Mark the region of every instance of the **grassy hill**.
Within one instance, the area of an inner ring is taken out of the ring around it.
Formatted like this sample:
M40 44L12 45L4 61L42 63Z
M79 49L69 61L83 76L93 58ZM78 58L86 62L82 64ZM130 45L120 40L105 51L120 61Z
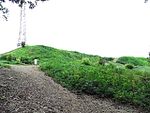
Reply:
M126 56L118 58L117 62L123 64L131 64L137 66L150 66L149 61L150 60L145 58L139 57L129 57Z
M115 61L114 58L104 58L97 56L89 55L77 52L66 51L44 46L28 46L24 48L19 48L15 50L2 55L0 58L0 64L32 64L34 59L37 58L39 62L40 69L45 72L55 80L68 89L86 93L90 94L94 94L98 95L102 97L108 97L121 102L134 104L142 107L150 111L150 72L146 70L150 69L148 59L144 58L126 57L122 57Z

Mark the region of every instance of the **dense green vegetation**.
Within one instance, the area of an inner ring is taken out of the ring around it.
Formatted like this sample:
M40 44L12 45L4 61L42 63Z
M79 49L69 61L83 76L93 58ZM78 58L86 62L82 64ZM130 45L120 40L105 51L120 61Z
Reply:
M5 63L7 62L4 63L0 61L0 69L3 68L9 68L11 67L7 64Z
M11 67L7 64L9 64L9 61L5 60L3 60L1 54L0 57L0 69L3 68L8 68Z
M98 95L102 97L109 97L120 102L129 103L140 106L150 111L150 72L145 70L150 69L148 60L145 58L123 57L119 58L116 63L113 58L103 58L99 56L95 56L83 54L82 53L60 50L44 46L28 46L24 48L20 48L2 55L0 59L5 63L18 64L32 64L34 59L37 58L39 61L40 69L44 71L55 80L68 89L86 93L90 94L94 94Z
M150 66L149 61L149 59L136 57L129 57L125 56L127 57L122 57L118 58L117 62L123 64L131 64L137 66Z

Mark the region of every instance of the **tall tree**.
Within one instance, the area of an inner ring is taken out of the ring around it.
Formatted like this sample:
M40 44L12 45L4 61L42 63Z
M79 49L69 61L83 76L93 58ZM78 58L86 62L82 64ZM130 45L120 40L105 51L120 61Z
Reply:
M47 0L7 0L10 2L16 4L18 4L19 7L22 7L22 4L27 3L25 4L29 4L29 8L32 9L36 6L39 1L45 2L43 1L49 1ZM7 1L5 0L0 0L0 10L2 13L3 17L7 20L7 14L9 11L9 10L6 6L5 8L3 4Z
M147 1L149 0L145 0L145 3L149 2Z

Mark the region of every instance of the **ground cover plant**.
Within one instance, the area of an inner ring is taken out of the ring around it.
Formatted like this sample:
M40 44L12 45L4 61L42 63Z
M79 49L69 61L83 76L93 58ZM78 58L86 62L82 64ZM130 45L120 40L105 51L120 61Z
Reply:
M2 55L0 59L3 63L16 64L33 64L33 60L36 58L39 62L40 69L45 72L55 80L65 87L71 90L76 90L74 91L97 95L103 97L108 97L121 102L133 104L144 108L150 111L150 72L146 70L150 69L148 60L146 58L124 57L119 58L117 61L114 61L114 58L105 58L98 56L89 55L77 52L66 51L44 46L28 46L24 48L20 48Z
M117 62L123 64L131 64L137 66L150 66L149 61L149 59L147 58L137 57L126 56L118 58Z
M0 69L3 68L9 68L11 67L7 64L10 63L8 61L4 61L0 59Z
M10 66L8 64L0 63L0 69L3 68L10 68Z

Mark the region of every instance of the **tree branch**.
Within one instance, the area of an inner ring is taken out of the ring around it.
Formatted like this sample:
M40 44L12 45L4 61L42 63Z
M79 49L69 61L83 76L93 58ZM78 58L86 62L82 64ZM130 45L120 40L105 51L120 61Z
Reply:
M41 2L48 1L50 0L7 0L15 4L18 4L19 8L20 6L21 8L24 3L29 4L29 8L32 9L36 7L37 3L38 2L43 1ZM3 3L7 1L5 0L0 0L0 12L2 12L3 16L5 19L6 21L8 17L7 15L9 11L8 8L3 6Z

